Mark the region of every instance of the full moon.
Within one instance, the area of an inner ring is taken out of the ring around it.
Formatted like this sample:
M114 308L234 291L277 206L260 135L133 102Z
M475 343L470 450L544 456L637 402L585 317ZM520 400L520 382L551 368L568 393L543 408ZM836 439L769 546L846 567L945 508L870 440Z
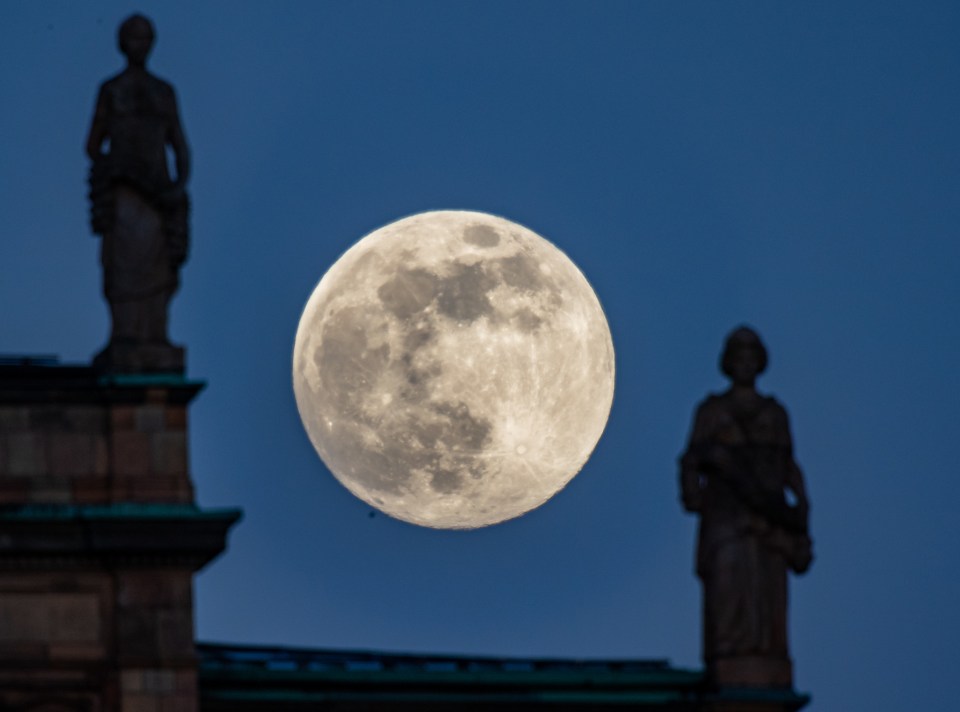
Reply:
M345 487L368 504L400 520L433 528L470 529L502 522L535 509L563 488L583 467L603 432L612 403L614 384L614 352L608 325L594 290L571 260L552 244L528 229L503 218L478 212L438 211L410 216L376 230L357 242L323 276L307 303L300 320L293 354L293 385L300 416L311 441L325 464Z

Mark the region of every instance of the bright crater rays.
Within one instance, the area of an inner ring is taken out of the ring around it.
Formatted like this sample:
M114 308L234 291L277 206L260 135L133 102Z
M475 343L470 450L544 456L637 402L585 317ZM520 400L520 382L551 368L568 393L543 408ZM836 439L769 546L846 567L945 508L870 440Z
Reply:
M304 308L297 333L293 361L293 384L300 415L315 449L340 482L366 503L400 520L436 528L477 528L516 517L547 501L582 468L603 432L613 399L614 354L607 322L594 292L579 270L562 252L530 230L502 218L477 212L439 211L407 217L368 234L343 255L323 277Z

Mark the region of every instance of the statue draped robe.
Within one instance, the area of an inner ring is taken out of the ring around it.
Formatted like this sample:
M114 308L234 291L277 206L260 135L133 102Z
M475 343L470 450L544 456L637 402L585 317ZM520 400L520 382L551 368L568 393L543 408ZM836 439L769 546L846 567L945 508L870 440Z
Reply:
M784 490L803 493L802 475L794 460L786 410L773 398L760 396L748 409L725 394L710 396L698 406L688 448L681 459L681 490L686 507L700 514L696 562L696 571L703 584L703 648L708 670L724 684L753 684L753 678L784 688L792 683L787 636L787 568L803 573L812 559L805 508L788 504Z

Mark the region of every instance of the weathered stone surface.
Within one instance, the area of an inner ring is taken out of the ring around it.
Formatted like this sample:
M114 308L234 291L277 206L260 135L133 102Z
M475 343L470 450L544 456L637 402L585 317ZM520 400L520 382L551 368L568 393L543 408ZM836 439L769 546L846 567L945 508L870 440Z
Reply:
M71 476L88 475L95 472L96 446L97 437L91 433L61 432L48 435L45 444L48 454L49 474Z
M123 701L123 709L151 708L166 712L184 712L197 709L197 692L198 686L196 669L191 668L139 668L123 669L120 678L120 690Z
M82 571L60 570L44 571L38 570L20 571L0 570L0 595L41 592L72 593L94 593L102 598L111 596L113 589L112 577L109 573L102 571Z
M198 681L198 673L195 667L181 668L176 671L175 689L179 693L187 693L197 689Z
M717 659L714 665L714 674L717 680L725 687L737 688L742 687L770 687L789 688L792 684L792 666L790 661L785 659L773 659L759 655L755 656L744 655L726 659Z
M0 405L0 433L25 430L29 429L30 415L30 409L26 407L22 407Z
M179 476L162 476L146 475L133 477L119 477L112 480L110 488L110 496L120 501L132 501L146 503L161 503L188 502L193 500L193 489L188 480Z
M142 496L144 501L188 502L193 494L189 479L185 404L174 402L167 389L145 388L141 404L85 405L39 403L35 406L0 407L6 427L0 431L0 503L28 502L79 503L107 502ZM156 478L133 485L126 482L127 478ZM115 485L111 490L105 483Z
M183 664L192 662L194 658L192 609L154 608L148 609L131 608L117 610L117 648L118 658L121 663L142 665Z
M150 570L146 571L125 571L120 578L117 594L118 603L123 607L140 606L167 606L186 607L192 605L192 586L189 572L162 570Z
M53 687L79 687L88 686L91 675L87 669L56 669L52 668L42 669L13 669L2 667L0 671L0 692L11 688L15 685L23 687L34 687L43 688L48 686ZM16 695L11 695L6 698L0 696L0 700L7 700L16 699Z
M121 690L125 693L142 693L168 695L176 692L177 674L175 670L169 669L141 668L139 669L124 669L121 674Z
M66 505L72 503L72 490L68 478L45 477L35 479L31 478L30 485L26 499L27 503L36 504L61 504Z
M199 709L197 693L181 693L171 696L162 698L160 704L160 712L195 712Z
M160 701L156 696L145 694L136 693L123 695L120 709L123 712L161 712Z
M136 421L136 406L128 405L114 405L110 412L113 431L134 430Z
M171 662L195 659L193 609L189 607L167 608L158 609L156 614L157 628L157 646L160 659Z
M0 663L7 662L41 661L46 665L48 647L47 643L36 641L0 641Z
M167 430L174 431L181 430L185 431L187 424L187 411L186 407L181 405L171 404L165 409L166 426Z
M47 646L47 658L52 662L56 663L101 661L107 657L107 646L102 643L55 643Z
M110 479L106 477L93 476L91 477L81 477L73 478L70 483L71 493L71 501L76 504L94 504L109 501L112 487L112 483Z
M186 477L187 473L187 440L185 432L157 432L151 438L151 473L158 475L170 475Z
M24 503L29 501L30 493L29 481L24 478L2 478L0 481L0 505L7 505Z
M92 474L99 476L108 475L110 471L110 455L107 434L98 434L94 436L94 453Z
M0 643L72 643L99 642L102 634L99 596L91 593L3 593L0 597Z
M120 431L114 433L110 440L112 467L115 474L129 476L146 475L150 473L151 455L150 438L148 434L135 431Z
M118 576L117 605L117 642L120 659L132 663L181 663L194 661L192 592L191 572L162 569L146 571L127 571Z
M165 409L162 405L152 403L135 409L135 417L136 429L141 432L148 433L162 432L166 428Z
M14 477L24 477L42 475L47 471L47 453L44 447L44 439L40 433L28 431L13 431L6 435L7 462L4 474Z
M104 428L105 413L103 407L93 406L75 405L63 411L66 429L71 432L86 433L101 432Z

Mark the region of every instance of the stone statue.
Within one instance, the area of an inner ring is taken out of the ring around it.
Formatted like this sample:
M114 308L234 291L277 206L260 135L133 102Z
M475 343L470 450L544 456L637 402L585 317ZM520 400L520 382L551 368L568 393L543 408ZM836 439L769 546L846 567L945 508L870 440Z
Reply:
M792 671L787 638L787 569L803 574L812 562L812 546L808 531L809 504L801 471L794 458L787 412L774 398L757 393L754 382L767 366L767 352L757 333L743 326L729 334L719 365L732 382L727 392L710 395L698 406L687 450L680 459L680 484L683 507L700 515L696 569L703 586L703 653L709 678L718 686L792 688Z
M109 344L94 360L95 365L110 371L131 372L182 372L184 368L184 349L170 344L167 333L168 305L179 284L179 268L186 259L188 247L188 199L184 189L189 176L190 158L172 85L148 73L145 62L156 37L151 22L142 15L132 15L121 24L118 35L119 47L127 60L127 68L101 85L86 148L92 163L90 174L91 221L93 232L102 236L103 291L110 307L112 326ZM171 179L167 156L168 145L175 159L176 177Z

